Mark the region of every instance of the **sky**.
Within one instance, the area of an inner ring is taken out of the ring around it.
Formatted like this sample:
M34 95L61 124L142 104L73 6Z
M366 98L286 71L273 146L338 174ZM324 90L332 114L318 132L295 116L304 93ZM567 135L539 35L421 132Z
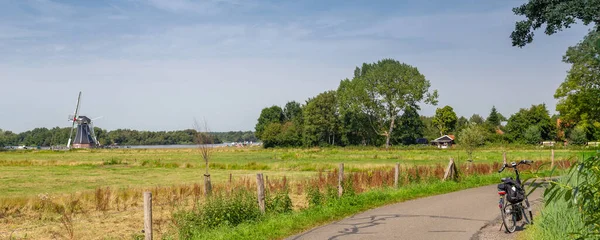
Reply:
M451 105L459 116L488 115L493 105L505 116L535 104L545 103L553 114L556 102L552 95L565 77L569 66L561 61L566 49L580 41L590 28L580 24L550 37L537 30L533 43L523 48L512 47L509 37L518 18L510 10L524 2L515 0L405 0L401 1L311 0L110 0L85 1L68 0L0 0L0 129L20 132L39 127L69 127L68 116L74 113L78 92L82 91L81 114L97 119L94 125L105 129L170 130L190 129L195 119L205 119L211 131L253 130L262 108L294 101L302 102L324 91L336 89L341 79L351 78L355 67L385 58L392 58L418 68L439 92L439 106L422 105L421 114L431 116L437 107Z

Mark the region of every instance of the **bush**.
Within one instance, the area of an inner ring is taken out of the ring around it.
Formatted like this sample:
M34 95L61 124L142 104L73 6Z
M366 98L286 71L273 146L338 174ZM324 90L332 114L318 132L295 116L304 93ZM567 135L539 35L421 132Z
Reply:
M531 126L525 131L524 135L524 139L526 143L531 144L539 144L542 139L540 128L537 126Z
M287 190L282 190L284 191L277 192L273 197L269 196L270 194L268 193L265 200L266 210L267 213L287 213L292 211L293 207L292 202Z
M583 145L587 143L587 138L585 129L578 127L577 127L571 131L569 138L570 139L570 143L574 145L579 145L579 146Z
M222 225L231 226L235 226L244 222L256 220L260 218L261 214L258 208L256 196L252 193L245 191L235 191L232 196L214 195L208 199L206 203L195 210L190 212L176 213L174 217L179 228L180 238L187 239L205 229L214 228Z
M324 203L324 197L322 193L320 191L318 187L314 186L310 186L308 190L307 196L307 200L309 204L309 208L310 207L318 206Z

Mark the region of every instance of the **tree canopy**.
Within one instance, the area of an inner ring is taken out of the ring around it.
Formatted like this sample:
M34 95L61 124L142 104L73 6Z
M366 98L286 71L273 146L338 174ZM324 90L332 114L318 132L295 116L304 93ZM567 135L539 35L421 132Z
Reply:
M325 145L335 145L340 143L340 138L339 129L340 125L339 118L339 114L337 110L337 100L335 91L328 91L318 95L314 98L309 99L304 110L304 142L306 146Z
M514 14L527 17L526 19L516 22L514 31L511 33L512 45L522 47L532 42L534 37L534 31L545 26L545 34L550 35L554 34L567 28L579 21L586 25L593 23L597 31L600 27L600 0L530 0L518 7L513 8Z
M261 135L267 126L271 123L282 123L285 117L283 111L279 106L273 105L273 106L262 109L261 113L258 119L258 121L255 127L256 135L260 140L261 136Z
M440 133L440 136L447 134L451 131L453 131L456 125L457 120L457 116L452 107L450 106L445 106L442 108L437 108L433 120L433 124L436 126Z
M554 97L559 100L555 109L560 113L560 120L572 126L579 126L586 134L588 138L593 138L600 139L600 50L600 45L597 44L600 39L600 32L590 32L582 41L573 47L569 47L563 59L564 62L571 64L571 68L568 72L566 79L559 87L556 91Z
M393 59L385 59L370 64L364 63L361 68L356 68L353 79L345 83L344 92L340 93L343 97L339 100L351 102L342 103L357 112L363 113L368 117L370 126L376 133L385 137L385 146L389 148L391 137L396 125L395 122L400 113L408 106L418 106L419 103L423 102L427 104L437 104L437 90L429 92L430 82L419 72L417 68Z
M506 127L507 134L509 139L514 142L522 142L535 143L531 138L525 139L525 133L530 134L527 136L537 136L536 131L539 131L541 140L554 140L556 137L556 124L552 122L545 104L540 104L538 105L533 105L528 109L523 108L509 118ZM539 142L537 138L536 142Z

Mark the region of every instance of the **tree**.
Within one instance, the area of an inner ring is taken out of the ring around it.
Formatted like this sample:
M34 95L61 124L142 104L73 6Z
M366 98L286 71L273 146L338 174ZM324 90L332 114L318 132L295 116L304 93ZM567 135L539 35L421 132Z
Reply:
M576 145L585 145L587 142L586 130L582 127L575 127L571 132L569 138L571 144Z
M278 141L280 146L291 147L298 147L302 145L302 130L301 128L297 126L295 122L287 122L282 125L281 130Z
M484 123L485 121L483 117L482 117L478 114L474 114L470 117L469 122L472 123L478 124L480 125Z
M493 106L489 115L486 120L486 123L492 127L494 127L494 128L500 125L501 120L500 116L497 111L495 107L496 106Z
M600 30L600 0L530 0L518 7L512 9L516 15L525 16L526 20L516 22L515 29L510 36L512 40L512 45L522 47L533 41L534 31L540 28L545 24L545 34L551 35L569 27L578 20L585 25L592 23L595 25L596 30Z
M433 119L433 123L439 131L441 136L445 134L447 134L454 129L456 125L457 119L456 113L454 112L452 107L448 106L446 106L442 108L437 108Z
M4 131L1 128L0 130L0 150L2 150L1 148L2 148L8 145L8 140L7 136L6 136Z
M473 160L472 155L473 151L478 147L484 144L486 140L486 132L481 126L474 123L469 123L463 130L459 132L458 137L459 144L464 148L469 158L469 160Z
M261 113L258 119L258 121L255 127L256 135L257 138L261 139L261 135L265 128L265 127L271 123L275 123L275 122L279 123L283 122L284 118L284 115L282 110L279 106L275 106L275 105L270 107L262 109Z
M339 129L339 114L337 110L336 94L335 91L328 91L318 95L315 97L308 100L304 109L303 115L304 117L304 128L303 135L305 146L326 145L336 145L340 138Z
M195 142L198 146L200 154L205 163L205 181L204 192L205 196L210 196L212 191L212 187L211 180L209 172L209 164L212 157L213 150L214 138L210 133L206 120L203 121L203 126L200 126L194 118L194 128L196 131Z
M539 127L535 125L531 125L533 126L528 127L524 133L523 137L526 143L531 144L539 144L542 139L542 135Z
M296 122L302 122L302 108L301 104L295 101L292 101L287 103L286 104L283 111L284 116L286 121L293 121L297 119L299 120Z
M420 118L424 125L424 137L428 139L434 139L439 137L439 133L438 129L434 126L433 121L433 117L424 116L420 116Z
M395 142L400 143L404 145L411 145L416 143L416 139L423 136L425 127L423 121L421 121L420 117L417 111L418 110L416 106L409 106L404 110L402 115L397 119L398 125L398 129L394 132L394 136Z
M528 109L523 108L509 118L505 129L509 140L513 142L524 141L529 143L531 139L524 138L525 133L530 127L535 126L539 130L541 139L548 140L552 140L556 138L556 125L552 121L546 108L545 104L541 104L537 105L533 105Z
M261 137L262 143L264 148L270 148L278 146L280 143L279 139L282 131L282 124L278 122L272 122L267 125L264 130Z
M591 138L600 133L600 128L595 126L600 126L600 94L600 32L590 32L583 41L574 46L569 48L563 58L564 62L571 64L571 68L568 72L566 79L558 88L554 96L558 101L556 109L560 114L562 122L568 123L572 126L580 126L586 134L587 138Z
M464 116L460 116L462 117L458 118L455 129L457 133L461 131L468 126L469 122Z
M419 72L417 68L404 63L391 59L384 59L375 63L367 64L365 62L361 68L356 68L354 77L345 88L344 96L353 96L344 98L341 100L352 100L347 103L354 112L360 112L368 116L370 126L375 133L385 137L385 143L386 149L390 144L390 139L396 126L395 122L400 113L408 106L418 106L419 103L423 102L427 104L437 104L437 90L429 93L430 82Z

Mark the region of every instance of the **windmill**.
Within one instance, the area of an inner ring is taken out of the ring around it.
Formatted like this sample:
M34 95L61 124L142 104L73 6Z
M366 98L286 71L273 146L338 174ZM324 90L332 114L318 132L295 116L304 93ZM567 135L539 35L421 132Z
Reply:
M85 116L78 115L80 106L81 96L81 92L79 92L77 103L74 115L69 117L69 121L72 121L72 125L67 146L69 149L71 146L71 142L73 148L92 148L97 146L98 144L94 131L93 120ZM75 138L72 142L73 130L77 129L76 130Z

